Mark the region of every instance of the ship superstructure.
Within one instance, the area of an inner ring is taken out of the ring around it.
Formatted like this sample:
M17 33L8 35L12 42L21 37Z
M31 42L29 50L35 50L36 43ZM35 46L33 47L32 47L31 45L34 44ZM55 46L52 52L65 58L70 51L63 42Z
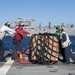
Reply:
M44 33L48 32L49 33L54 33L56 31L56 27L51 27L51 23L49 21L49 24L45 26L42 27L40 23L38 27L37 28L35 19L32 19L32 18L28 20L26 19L18 18L17 20L12 22L11 24L11 28L15 30L15 29L19 22L23 22L25 24L24 29L29 32L30 32L31 36L33 34ZM69 34L67 35L75 35L73 32L74 32L75 28L75 27L71 28L72 27L65 27L65 31Z
M23 22L25 24L24 29L32 33L35 32L36 28L35 21L34 19L26 20L19 18L17 20L12 22L11 27L11 28L15 29L19 22Z

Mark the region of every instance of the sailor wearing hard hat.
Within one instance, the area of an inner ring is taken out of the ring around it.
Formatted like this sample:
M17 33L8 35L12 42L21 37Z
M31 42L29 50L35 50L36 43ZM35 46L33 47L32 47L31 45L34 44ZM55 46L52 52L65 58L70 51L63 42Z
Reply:
M75 64L75 57L72 52L71 50L72 50L71 46L71 42L69 37L67 33L65 31L63 27L61 29L60 41L61 39L62 47L64 48L66 61L65 63L68 64L70 64L70 56L73 61L73 64Z
M14 34L16 32L8 27L10 26L9 22L5 22L3 26L2 24L2 27L0 29L0 62L4 62L2 61L6 62L6 60L4 56L4 50L5 52L4 47L2 41L2 40L6 33L10 34Z

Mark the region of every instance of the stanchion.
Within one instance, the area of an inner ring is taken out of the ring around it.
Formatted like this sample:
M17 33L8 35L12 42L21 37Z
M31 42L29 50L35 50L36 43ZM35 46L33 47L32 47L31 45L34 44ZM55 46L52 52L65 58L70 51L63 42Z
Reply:
M24 59L23 56L22 52L17 52L18 56L18 61L22 64L31 64L31 62L27 60Z

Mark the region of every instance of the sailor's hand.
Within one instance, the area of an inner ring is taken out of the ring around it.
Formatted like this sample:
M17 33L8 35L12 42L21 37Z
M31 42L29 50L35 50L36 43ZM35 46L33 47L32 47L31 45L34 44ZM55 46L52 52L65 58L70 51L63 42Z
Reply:
M27 36L31 36L31 34L27 34Z

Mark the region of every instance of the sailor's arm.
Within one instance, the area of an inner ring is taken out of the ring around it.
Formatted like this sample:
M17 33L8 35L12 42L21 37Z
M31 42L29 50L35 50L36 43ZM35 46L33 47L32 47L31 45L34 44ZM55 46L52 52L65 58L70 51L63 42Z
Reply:
M60 35L60 39L63 43L64 42L67 40L66 36L67 35L63 33L61 37Z
M6 31L10 34L14 34L15 32L16 31L10 28L6 27L6 30L4 31Z

